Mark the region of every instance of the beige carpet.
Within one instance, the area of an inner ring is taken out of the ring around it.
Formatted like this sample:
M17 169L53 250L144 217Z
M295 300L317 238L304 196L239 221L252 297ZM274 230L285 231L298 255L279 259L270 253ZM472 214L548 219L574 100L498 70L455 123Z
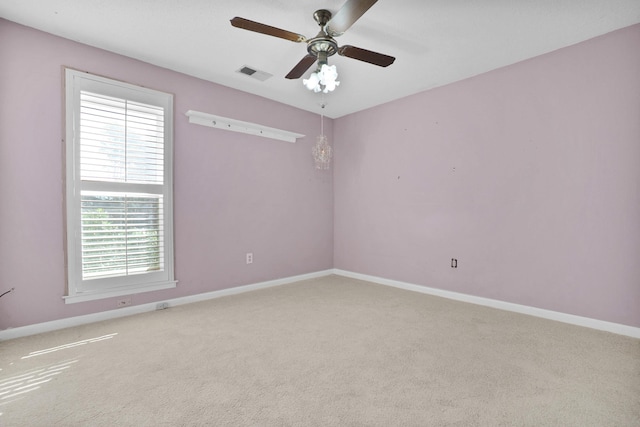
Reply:
M640 426L640 340L334 276L322 278L49 333L0 343L0 426L177 426L181 425L266 426Z

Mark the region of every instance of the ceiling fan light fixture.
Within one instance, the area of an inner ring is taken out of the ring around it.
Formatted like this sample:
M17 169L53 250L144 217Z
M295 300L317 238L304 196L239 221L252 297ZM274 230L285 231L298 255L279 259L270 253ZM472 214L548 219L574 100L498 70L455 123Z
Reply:
M333 92L340 83L337 79L338 75L336 65L329 66L327 63L321 65L320 69L310 75L309 79L303 79L303 83L307 89L314 91L316 93L321 91L325 93Z
M320 87L320 80L317 72L315 72L310 75L309 79L303 79L303 83L307 89L312 90L315 92L319 92L321 90Z

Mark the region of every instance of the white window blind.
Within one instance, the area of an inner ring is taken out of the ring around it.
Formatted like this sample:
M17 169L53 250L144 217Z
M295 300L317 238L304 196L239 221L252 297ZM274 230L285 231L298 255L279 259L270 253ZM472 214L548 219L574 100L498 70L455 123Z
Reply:
M81 218L82 278L86 280L104 277L114 277L145 273L164 269L162 254L164 230L162 224L162 195L134 194L114 192L101 192L81 191Z
M68 302L72 302L176 286L173 277L172 219L172 148L172 99L170 95L67 69L67 220L68 224L67 251L69 277Z
M90 180L118 182L163 184L164 158L164 112L162 108L82 91L80 96L81 116L80 114L81 180Z

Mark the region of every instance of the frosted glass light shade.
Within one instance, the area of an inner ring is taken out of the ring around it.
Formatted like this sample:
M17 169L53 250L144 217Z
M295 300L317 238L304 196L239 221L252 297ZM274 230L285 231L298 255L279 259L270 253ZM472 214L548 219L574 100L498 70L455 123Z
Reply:
M307 89L312 90L317 93L318 92L328 93L336 89L336 88L340 83L337 79L338 75L336 66L334 65L330 66L324 63L319 70L312 73L308 79L303 79L303 83Z

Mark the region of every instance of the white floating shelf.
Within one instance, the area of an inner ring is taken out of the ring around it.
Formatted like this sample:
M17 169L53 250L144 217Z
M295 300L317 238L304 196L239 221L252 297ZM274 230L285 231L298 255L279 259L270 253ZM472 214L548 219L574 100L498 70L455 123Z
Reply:
M296 139L304 137L305 135L283 130L272 128L257 124L223 117L211 114L190 110L185 113L189 118L189 122L192 123L235 132L239 132L279 140L295 143Z

